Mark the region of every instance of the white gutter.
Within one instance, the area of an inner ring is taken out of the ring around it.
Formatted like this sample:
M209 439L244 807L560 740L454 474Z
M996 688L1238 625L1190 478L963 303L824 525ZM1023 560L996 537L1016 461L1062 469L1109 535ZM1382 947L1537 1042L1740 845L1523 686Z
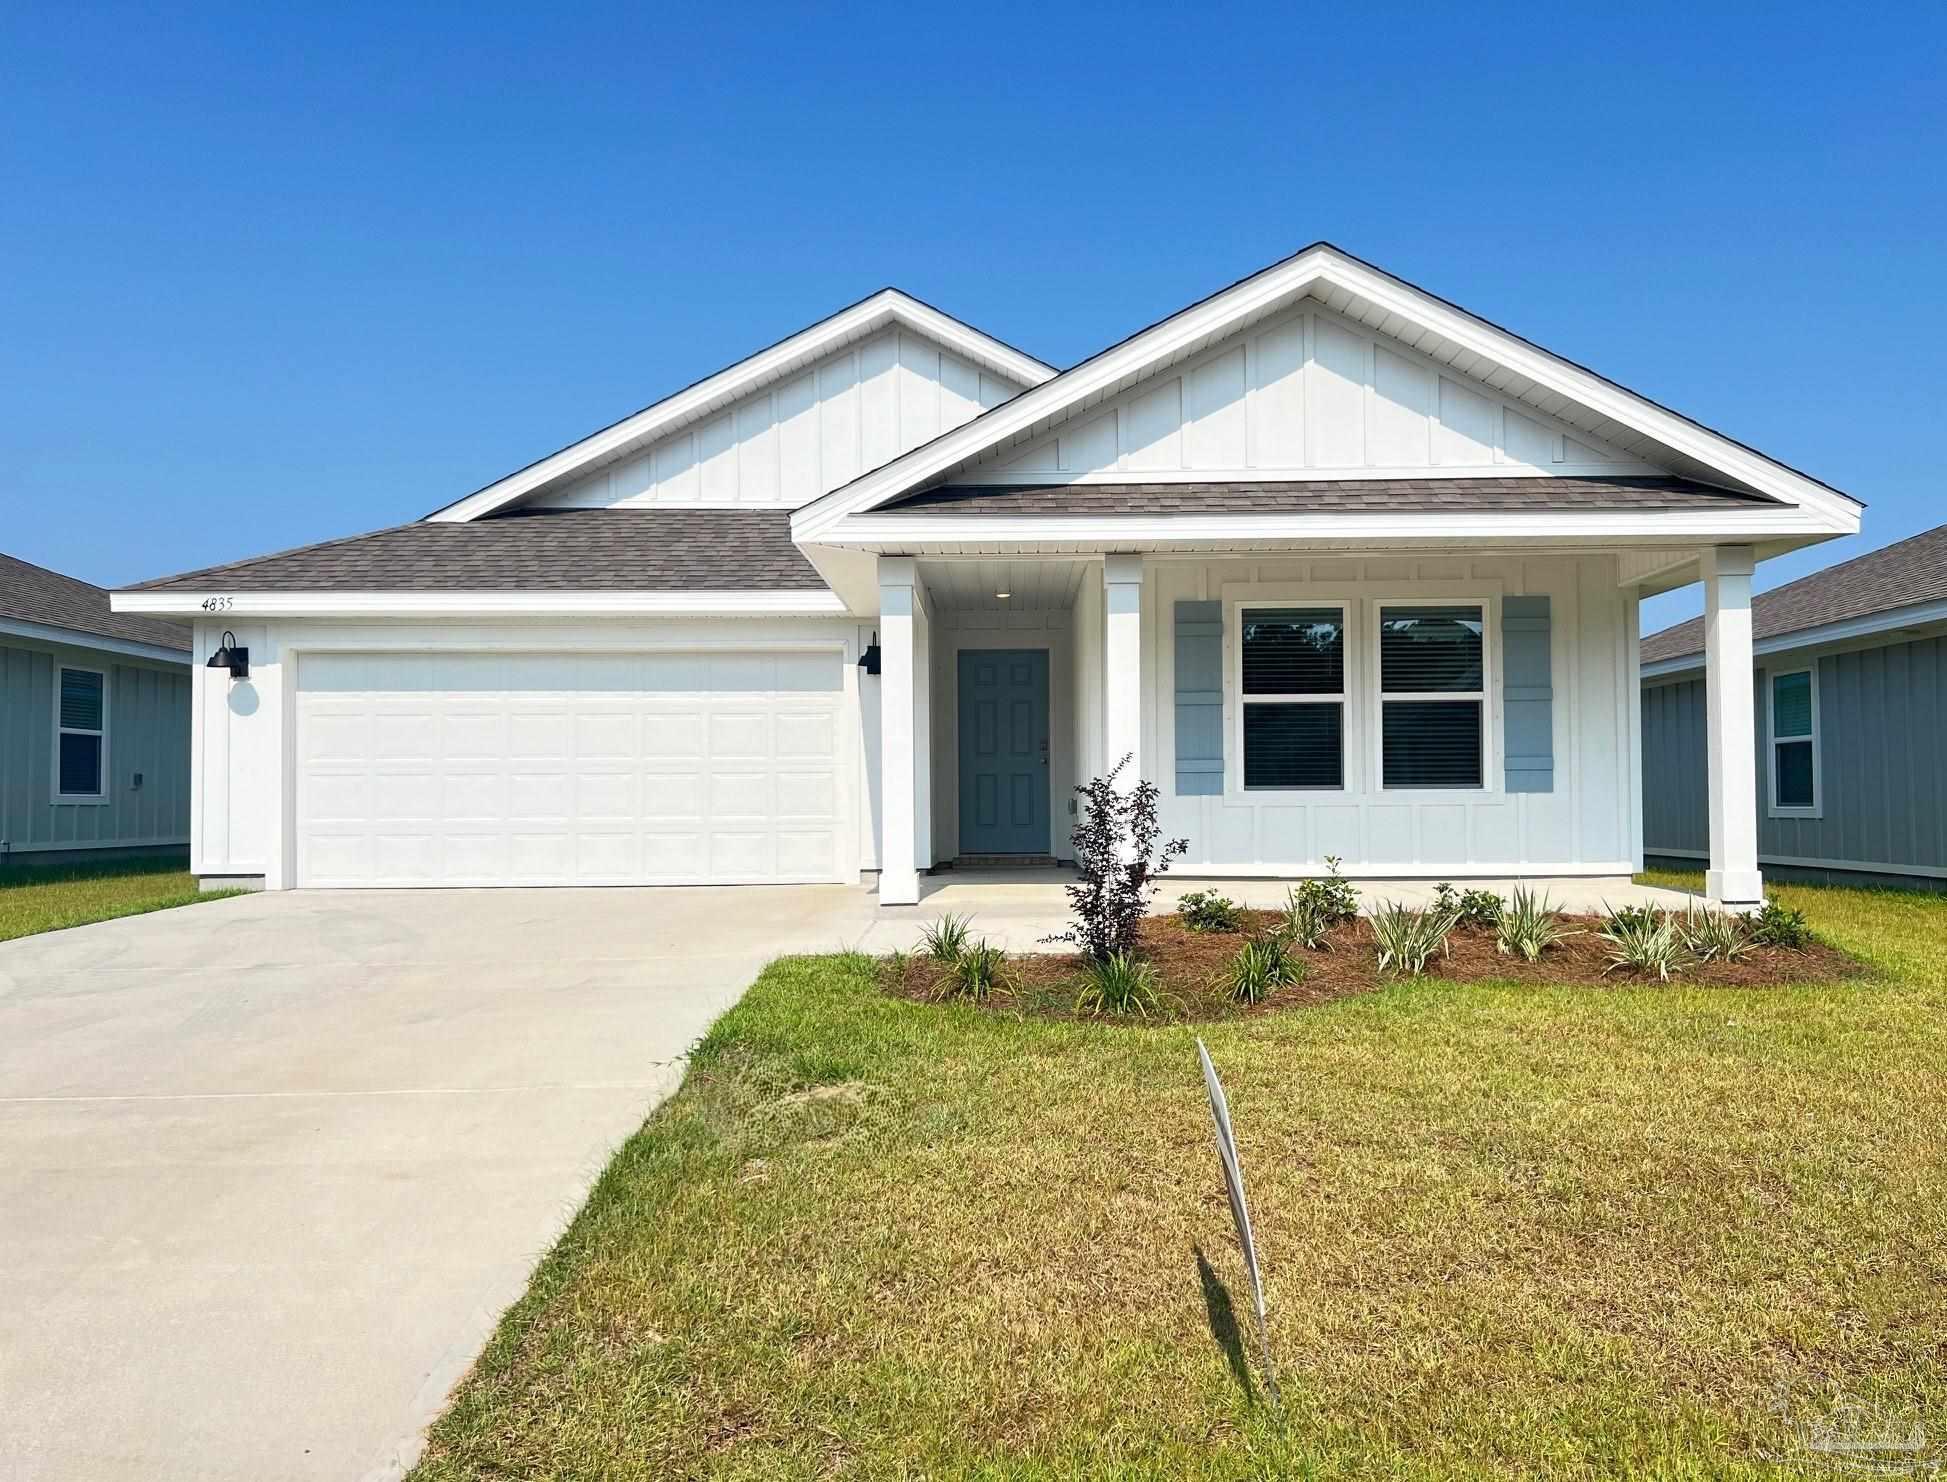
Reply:
M406 592L227 592L215 587L200 590L119 592L111 595L113 611L193 616L216 622L245 617L455 617L658 616L697 617L839 616L848 609L831 591L572 592L568 591Z

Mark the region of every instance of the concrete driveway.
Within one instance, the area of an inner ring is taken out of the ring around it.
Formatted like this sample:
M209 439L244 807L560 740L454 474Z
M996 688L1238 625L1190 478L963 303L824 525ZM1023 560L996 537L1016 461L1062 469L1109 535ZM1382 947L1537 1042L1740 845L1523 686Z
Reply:
M874 922L873 896L846 886L775 889L310 893L240 898L0 944L0 1475L8 1479L351 1479L397 1475L417 1453L420 1433L575 1209L611 1151L680 1080L684 1051L774 955L854 945Z

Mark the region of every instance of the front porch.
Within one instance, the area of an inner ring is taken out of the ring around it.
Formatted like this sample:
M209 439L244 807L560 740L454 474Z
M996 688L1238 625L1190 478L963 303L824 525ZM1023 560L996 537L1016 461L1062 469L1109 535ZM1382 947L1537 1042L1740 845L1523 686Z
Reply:
M871 954L918 948L925 927L949 914L972 919L975 933L1010 952L1062 950L1047 942L1073 922L1064 888L1075 879L1072 867L1048 866L1036 868L983 867L942 870L921 877L917 904L883 910L858 945ZM1637 884L1627 876L1473 879L1467 885L1490 889L1505 897L1518 885L1548 897L1559 910L1569 914L1596 914L1609 907L1645 906L1681 911L1697 899L1683 891ZM1375 905L1396 902L1416 907L1430 904L1438 881L1359 878L1352 880L1367 915ZM1285 880L1234 879L1221 882L1222 891L1248 910L1281 910L1290 883ZM1211 881L1171 874L1159 885L1154 912L1174 912L1183 893L1211 887Z
M880 650L876 748L881 905L958 909L940 897L979 888L973 878L929 873L958 859L1068 858L1076 785L1130 757L1126 775L1157 782L1164 835L1191 841L1171 879L1236 881L1231 893L1275 905L1289 881L1340 866L1376 899L1410 899L1440 881L1545 883L1570 907L1655 899L1627 882L1642 863L1636 579L1613 551L1427 550L1386 553L1286 548L1265 554L1025 552L877 556ZM1717 546L1701 552L1710 610L1711 900L1738 909L1762 900L1755 854L1755 743L1750 685L1715 678L1750 674L1750 548ZM1021 881L1060 918L1059 884ZM1019 919L1039 923L1044 904L1023 895Z

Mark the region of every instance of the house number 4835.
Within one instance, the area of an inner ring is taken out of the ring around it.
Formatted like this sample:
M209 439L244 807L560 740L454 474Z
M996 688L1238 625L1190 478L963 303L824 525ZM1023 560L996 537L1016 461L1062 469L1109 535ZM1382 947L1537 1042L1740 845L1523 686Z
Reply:
M232 596L214 596L204 599L201 604L202 609L208 612L218 612L225 611L231 608L233 604Z

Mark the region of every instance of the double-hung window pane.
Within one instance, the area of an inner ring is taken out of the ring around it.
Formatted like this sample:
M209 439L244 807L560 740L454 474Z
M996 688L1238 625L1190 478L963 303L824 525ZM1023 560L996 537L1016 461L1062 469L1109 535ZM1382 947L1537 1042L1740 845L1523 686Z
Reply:
M1380 665L1383 787L1389 788L1478 788L1483 786L1483 732L1485 701L1485 619L1480 605L1386 606L1380 610Z
M102 793L102 755L105 708L102 674L94 671L63 668L59 670L58 716L58 792L63 796L96 797Z
M1241 645L1244 788L1248 789L1335 789L1344 786L1343 739L1345 624L1342 608L1248 608L1242 614Z
M1774 753L1774 805L1779 808L1812 809L1816 804L1813 728L1813 685L1810 671L1774 675L1771 680L1772 730Z

